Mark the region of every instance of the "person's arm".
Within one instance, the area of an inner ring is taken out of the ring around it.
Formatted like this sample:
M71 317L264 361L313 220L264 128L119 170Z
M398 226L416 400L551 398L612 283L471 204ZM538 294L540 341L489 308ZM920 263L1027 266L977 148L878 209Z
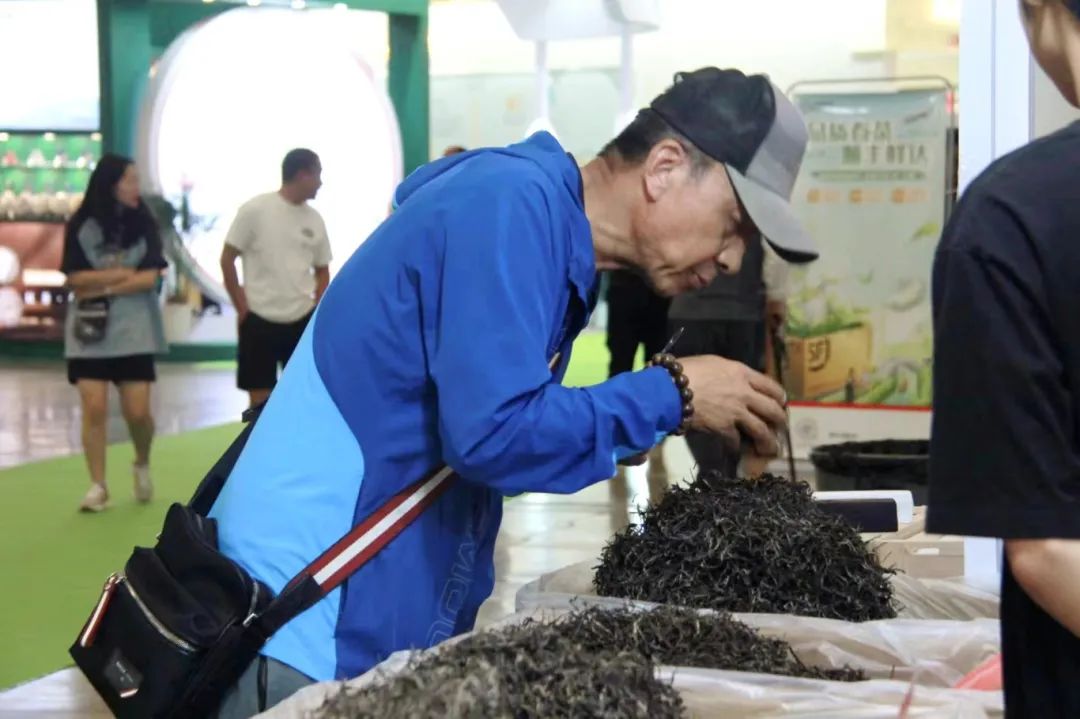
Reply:
M1014 539L1005 541L1005 551L1013 574L1017 582L1031 598L1046 612L1076 636L1080 638L1080 541L1051 539L1027 540Z
M245 250L249 249L253 241L253 231L246 207L242 207L238 212L227 234L220 259L220 264L224 286L237 313L237 319L241 324L249 313L249 307L244 289L240 283L236 268L236 261Z
M69 288L77 292L87 292L102 291L108 286L124 281L133 275L135 270L129 267L116 267L108 266L101 254L100 248L104 240L100 227L95 221L87 219L71 234L66 234L61 270L66 276L66 283Z
M568 240L551 226L539 187L529 192L492 187L446 218L446 241L438 307L431 308L433 322L424 339L438 399L438 427L445 461L468 481L485 484L506 493L533 491L569 493L614 475L616 459L645 451L677 426L681 418L681 401L669 374L661 367L623 374L589 388L570 388L554 384L546 355L553 324L560 323L560 294L571 292L558 260ZM715 404L721 394L711 385L716 382L745 398L752 394L749 376L729 377L723 371L745 372L719 358L688 358L684 363L692 386L701 389L697 419L703 428L717 416Z
M135 269L128 267L119 267L107 269L75 271L67 275L67 286L75 291L86 290L102 290L106 287L117 284L129 279L135 274Z
M1080 463L1074 441L1075 412L1056 323L1046 291L1045 258L1035 257L1034 243L1017 217L994 200L963 208L950 242L939 251L934 266L934 406L930 451L929 532L1005 538L1006 559L1019 585L1048 613L1080 637L1080 537L1080 523L1071 498L1080 493Z
M238 250L227 243L223 248L220 263L224 286L237 313L238 321L242 323L249 311L245 292L240 283L235 263L240 254Z
M314 302L318 304L325 292L330 282L329 266L332 260L332 251L325 226L320 217L321 229L321 238L316 250L313 269L316 283Z
M314 274L316 282L315 295L315 303L318 304L325 292L330 282L330 274L328 266L314 267Z
M103 296L116 296L146 292L155 288L162 272L167 266L160 237L153 224L155 221L148 211L144 210L148 228L143 240L146 249L143 257L136 268L117 268L121 270L100 270L95 272L104 280L102 282L72 283L77 299L84 299Z
M130 272L126 278L118 282L109 283L100 287L96 286L84 287L76 289L76 298L81 299L89 299L105 296L118 296L145 292L154 288L162 272L157 269L144 269Z

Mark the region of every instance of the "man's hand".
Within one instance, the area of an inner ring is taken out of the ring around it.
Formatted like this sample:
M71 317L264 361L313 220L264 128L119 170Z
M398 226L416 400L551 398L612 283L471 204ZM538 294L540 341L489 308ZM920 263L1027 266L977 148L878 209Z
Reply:
M224 285L237 314L237 326L240 327L249 314L249 309L246 299L246 294L238 279L235 263L241 252L227 242L223 248L220 263Z
M748 477L754 478L759 477L767 472L770 461L770 458L762 457L754 453L747 453L742 458L742 474Z
M786 414L783 406L786 399L783 389L774 381L742 364L715 356L698 356L679 359L693 395L694 412L689 423L691 429L721 436L732 449L739 449L743 435L751 442L756 453L762 457L773 457L778 455L780 448L776 432L786 424Z

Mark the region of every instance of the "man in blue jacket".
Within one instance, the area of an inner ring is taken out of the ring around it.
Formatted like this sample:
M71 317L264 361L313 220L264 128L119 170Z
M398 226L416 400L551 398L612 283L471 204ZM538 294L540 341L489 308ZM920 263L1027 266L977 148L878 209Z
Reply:
M458 476L437 499L335 591L277 632L222 707L221 716L243 716L283 699L304 683L361 675L395 650L427 647L472 628L478 608L494 587L493 550L505 495L523 492L571 493L614 475L617 461L646 451L681 424L750 444L762 455L776 454L776 431L785 421L783 392L774 382L742 365L716 357L690 357L681 361L694 398L689 412L669 371L660 366L618 376L590 388L561 387L571 348L595 304L599 269L633 269L665 297L707 285L720 272L737 272L746 246L763 236L789 261L810 261L817 254L787 204L805 148L807 131L797 111L765 77L707 68L677 76L675 83L593 160L581 169L552 136L542 132L517 145L459 153L419 168L396 191L394 212L353 255L332 282L214 508L222 550L276 592L345 533L379 512L386 502L445 462Z

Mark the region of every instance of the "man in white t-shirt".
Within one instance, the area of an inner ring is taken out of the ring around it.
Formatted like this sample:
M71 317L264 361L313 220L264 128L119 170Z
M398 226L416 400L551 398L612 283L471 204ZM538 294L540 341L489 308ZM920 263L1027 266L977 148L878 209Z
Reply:
M324 220L307 202L314 199L321 185L321 164L317 155L308 149L294 149L285 156L282 166L282 185L278 191L257 196L240 208L226 238L221 260L224 283L238 315L238 387L248 392L251 405L256 406L267 399L277 380L279 365L283 368L291 356L319 300L328 286L331 252ZM237 256L242 260L244 282L240 285L235 264Z

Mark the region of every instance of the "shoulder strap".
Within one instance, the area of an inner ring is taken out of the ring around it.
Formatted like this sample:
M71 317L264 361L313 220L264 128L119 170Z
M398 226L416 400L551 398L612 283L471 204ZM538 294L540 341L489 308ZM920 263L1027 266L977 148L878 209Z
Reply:
M295 576L257 619L260 631L268 638L290 620L312 606L339 586L351 575L364 565L438 499L458 477L448 466L443 466L398 493Z

